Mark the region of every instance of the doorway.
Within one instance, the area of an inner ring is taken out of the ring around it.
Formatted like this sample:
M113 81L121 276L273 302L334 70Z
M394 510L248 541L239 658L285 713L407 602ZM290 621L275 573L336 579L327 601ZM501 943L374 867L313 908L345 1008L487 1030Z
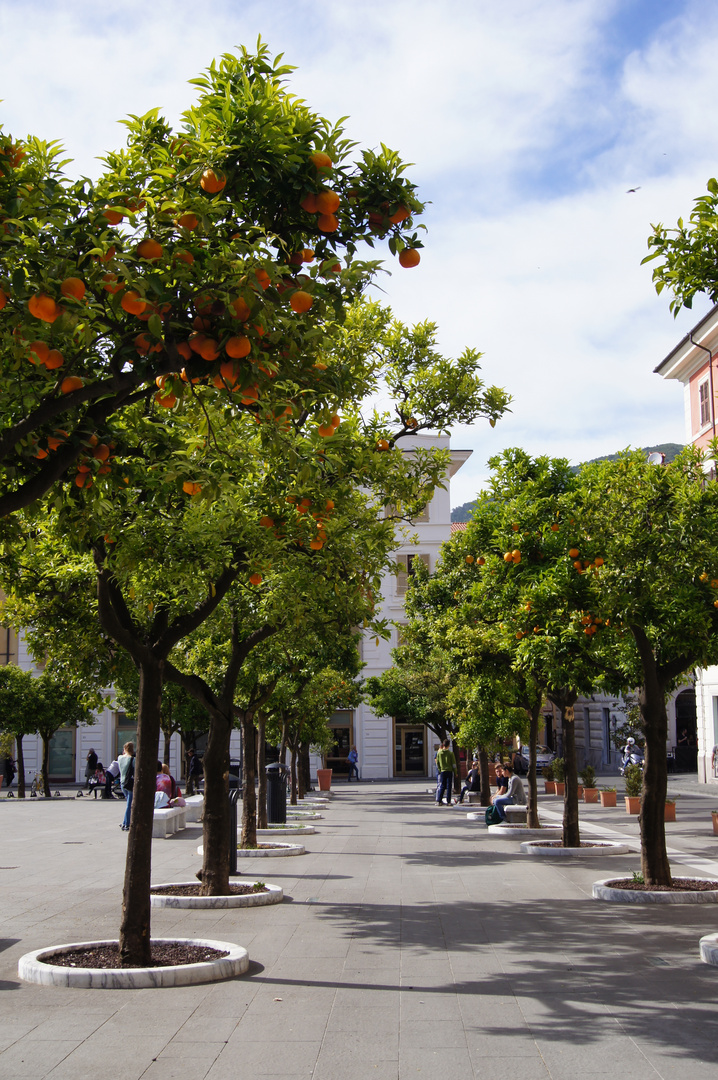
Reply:
M394 776L427 776L426 765L426 729L422 726L395 723L395 751Z

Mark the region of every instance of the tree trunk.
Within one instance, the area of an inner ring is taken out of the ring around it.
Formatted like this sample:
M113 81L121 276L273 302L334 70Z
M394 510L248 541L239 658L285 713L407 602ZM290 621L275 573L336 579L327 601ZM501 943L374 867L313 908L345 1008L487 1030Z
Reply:
M297 751L295 766L297 773L297 777L298 799L301 801L305 796L307 789L305 782L305 775L303 767L303 744L299 743Z
M140 674L137 726L137 746L130 828L128 839L119 945L122 967L147 967L150 962L150 904L152 831L159 741L162 687L164 662L146 658L139 664Z
M283 716L282 727L279 750L279 763L286 766L287 740L288 728L286 716Z
M479 764L481 788L480 799L480 805L487 808L490 804L491 794L489 759L487 750L483 747L479 747Z
M41 736L43 748L42 763L43 795L47 798L51 798L51 791L49 777L49 748L51 736L43 733Z
M229 872L230 844L237 844L237 837L230 836L229 778L230 743L232 728L232 721L213 712L211 716L207 746L203 759L205 781L204 790L203 833L203 865L197 876L201 882L200 895L211 896L229 894Z
M296 745L291 745L291 763L290 767L291 777L291 788L290 805L295 806L298 804L297 762L297 756Z
M538 811L537 770L536 763L538 730L541 701L529 710L530 725L529 738L529 766L527 780L528 789L527 796L527 827L534 829L541 827Z
M164 737L162 763L169 766L170 760L170 744L172 733L173 733L171 728L163 727L162 732Z
M252 712L245 712L242 716L241 728L242 732L243 772L242 830L240 848L257 848L257 824L255 778L256 750L255 731Z
M300 745L300 756L299 763L300 775L302 780L303 790L302 796L308 792L312 792L311 776L310 753L310 748L308 743L304 743Z
M644 681L638 692L638 700L644 727L645 751L643 787L639 820L641 831L641 866L645 884L655 886L671 886L672 880L666 848L664 813L667 790L667 770L666 747L668 726L664 688L649 640L641 628L631 627L641 659Z
M25 770L24 762L23 735L16 735L16 751L17 773L17 797L24 799L26 795Z
M266 829L268 825L267 820L267 807L266 803L267 783L267 778L265 766L265 737L266 719L262 716L258 716L257 721L257 768L258 778L257 801L257 828Z
M578 781L576 755L574 709L573 704L565 706L562 710L562 722L564 765L564 781L565 785L564 802L563 833L562 846L567 847L580 847L579 813L578 806Z

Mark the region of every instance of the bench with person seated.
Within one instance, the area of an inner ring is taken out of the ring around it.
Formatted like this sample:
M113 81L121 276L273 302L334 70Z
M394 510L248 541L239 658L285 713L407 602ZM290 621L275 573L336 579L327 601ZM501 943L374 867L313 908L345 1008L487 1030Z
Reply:
M153 825L152 834L153 838L166 838L178 831L186 828L186 807L174 806L154 810Z

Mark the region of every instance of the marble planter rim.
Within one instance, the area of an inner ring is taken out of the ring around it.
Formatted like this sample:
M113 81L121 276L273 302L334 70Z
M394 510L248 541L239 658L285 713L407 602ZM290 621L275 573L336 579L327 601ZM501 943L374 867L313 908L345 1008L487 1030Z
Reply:
M208 947L227 952L227 956L194 964L145 968L106 969L102 968L78 968L46 963L41 959L46 956L66 953L75 949L116 944L118 939L89 941L45 947L23 955L18 962L18 976L24 981L39 985L91 989L141 989L191 985L227 979L246 972L249 965L249 955L246 949L233 943L208 939L176 938L152 938L158 944L180 943Z
M323 819L323 815L312 810L300 811L292 810L290 812L288 808L287 813L287 819L304 820L319 820Z
M609 856L631 853L631 848L627 845L616 841L600 840L590 841L595 846L583 848L569 847L550 847L542 846L545 842L541 840L529 840L521 843L520 848L523 853L536 856L551 857L572 857L577 858L586 857Z
M303 845L277 841L271 848L257 849L242 849L238 847L238 858L279 857L296 856L305 854L306 850ZM197 849L197 854L203 856L203 845L199 845Z
M622 903L683 904L697 904L718 903L718 889L692 892L688 891L665 892L622 889L611 888L611 882L621 879L614 877L594 882L592 886L592 895L594 899ZM686 880L697 881L711 880L703 878L690 877Z
M560 839L563 834L562 826L542 826L539 830L518 825L516 826L500 824L488 826L487 832L492 836L507 839L525 840L536 839Z
M206 909L218 909L265 906L282 902L283 898L283 887L263 882L268 892L249 893L242 895L231 894L215 896L193 896L161 895L153 892L152 889L166 887L172 885L198 885L196 880L187 882L166 882L153 886L150 893L150 902L152 907L163 908ZM244 879L234 879L231 884L254 886L256 881Z
M700 957L703 962L714 966L718 966L718 933L701 936L699 943Z
M266 838L275 835L281 835L285 834L296 835L310 835L316 833L316 828L312 825L296 824L298 825L280 825L276 827L269 827L266 829L257 829L256 832L258 837Z

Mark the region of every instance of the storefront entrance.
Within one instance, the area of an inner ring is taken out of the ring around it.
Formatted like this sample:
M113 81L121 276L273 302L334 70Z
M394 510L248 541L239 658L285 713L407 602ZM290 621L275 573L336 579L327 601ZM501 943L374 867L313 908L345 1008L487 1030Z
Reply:
M426 729L422 726L395 723L395 753L394 776L423 776L427 774L426 757Z

